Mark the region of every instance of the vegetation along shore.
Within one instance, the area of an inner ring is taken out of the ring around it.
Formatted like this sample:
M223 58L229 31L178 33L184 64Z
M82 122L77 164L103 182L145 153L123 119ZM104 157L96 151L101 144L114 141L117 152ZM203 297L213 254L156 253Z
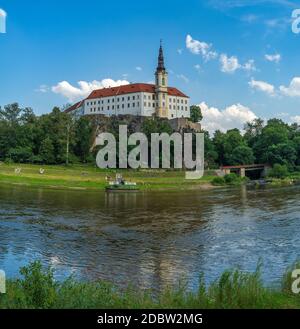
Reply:
M246 273L236 270L226 271L213 283L206 285L204 278L200 274L198 288L194 291L189 291L183 282L176 287L171 287L159 292L154 292L150 290L144 291L132 286L122 289L111 283L99 280L92 282L79 282L71 278L61 281L56 281L52 270L43 268L40 262L34 262L20 269L21 278L15 279L7 279L6 294L0 294L0 309L54 309L72 308L107 309L120 308L124 309L157 308L192 308L205 309L214 308L221 309L226 308L243 309L256 308L254 309L287 308L300 309L300 295L291 291L292 283L291 270L300 266L295 263L283 276L280 288L269 288L264 285L260 277L260 267L253 273Z

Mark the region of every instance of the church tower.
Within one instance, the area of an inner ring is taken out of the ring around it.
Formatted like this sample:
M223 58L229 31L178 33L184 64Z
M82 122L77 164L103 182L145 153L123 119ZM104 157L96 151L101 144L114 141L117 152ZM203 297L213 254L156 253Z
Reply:
M168 118L168 74L166 71L164 64L164 57L163 53L162 42L160 44L158 60L158 65L155 74L155 79L156 107L156 115L159 117L164 117Z

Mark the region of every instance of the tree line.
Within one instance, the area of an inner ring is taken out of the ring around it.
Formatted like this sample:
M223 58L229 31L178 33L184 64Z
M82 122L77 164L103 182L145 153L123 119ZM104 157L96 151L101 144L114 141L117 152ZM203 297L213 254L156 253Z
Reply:
M35 115L31 108L21 108L16 102L0 108L0 160L8 162L48 164L81 163L94 162L95 154L90 151L94 140L96 128L95 123L87 117L81 117L76 119L71 115L56 107L49 113L39 116ZM284 166L290 171L300 170L300 126L296 123L288 124L279 119L271 119L266 122L259 118L251 122L246 123L243 134L239 129L232 129L225 132L217 131L211 136L205 130L205 160L206 168L216 168L223 165L234 165L260 163L276 164ZM172 133L172 129L167 120L153 119L148 118L143 122L141 129L147 136L154 132L163 132ZM195 122L201 121L202 117L201 110L198 106L191 106L191 119ZM112 118L110 130L117 132L117 128L120 121L116 118Z

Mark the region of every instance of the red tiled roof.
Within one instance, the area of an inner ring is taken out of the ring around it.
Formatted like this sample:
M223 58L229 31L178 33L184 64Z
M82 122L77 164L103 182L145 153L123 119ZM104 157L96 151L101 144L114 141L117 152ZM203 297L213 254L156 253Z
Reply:
M80 101L76 103L64 111L66 113L68 113L77 109L82 106L82 105L84 101L83 99L82 101Z
M130 93L143 92L155 93L155 85L151 84L139 83L134 83L136 84L131 84L115 87L109 88L105 88L93 91L88 97L87 99L90 99L106 97L121 95ZM168 87L168 94L172 96L176 96L188 98L188 96L187 96L176 88L172 87Z
M155 85L153 84L137 83L133 84L130 84L116 87L108 88L104 88L96 90L93 91L86 99L92 99L106 97L121 95L130 93L143 92L155 93ZM172 87L168 87L168 95L173 96L177 96L181 97L190 98L176 88ZM81 101L79 102L78 102L66 110L65 109L65 113L68 113L77 109L82 106L83 103L85 99Z

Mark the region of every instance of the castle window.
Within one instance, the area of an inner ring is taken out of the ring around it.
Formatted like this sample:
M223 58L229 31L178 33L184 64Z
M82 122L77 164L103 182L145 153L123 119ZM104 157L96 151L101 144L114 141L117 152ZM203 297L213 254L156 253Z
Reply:
M98 104L100 104L100 100L99 99Z
M119 109L119 105L117 105L117 109Z
M151 107L151 103L148 103L148 107Z
M128 96L128 100L130 100L130 96Z
M132 107L135 107L135 103L131 104L134 106Z
M155 103L153 103L153 107L155 107Z
M147 107L147 103L145 101L144 103L144 107Z
M119 102L119 96L117 99L117 102Z
M122 97L122 101L126 100L124 99L126 98Z
M162 80L162 84L164 87L165 83L165 78L163 76Z
M112 107L113 111L114 109L114 104Z
M153 94L152 97L153 100L155 100L155 94Z
M124 109L124 104L122 104L122 108Z
M135 100L135 96L133 96L133 100Z
M128 103L127 107L130 108L130 103Z

